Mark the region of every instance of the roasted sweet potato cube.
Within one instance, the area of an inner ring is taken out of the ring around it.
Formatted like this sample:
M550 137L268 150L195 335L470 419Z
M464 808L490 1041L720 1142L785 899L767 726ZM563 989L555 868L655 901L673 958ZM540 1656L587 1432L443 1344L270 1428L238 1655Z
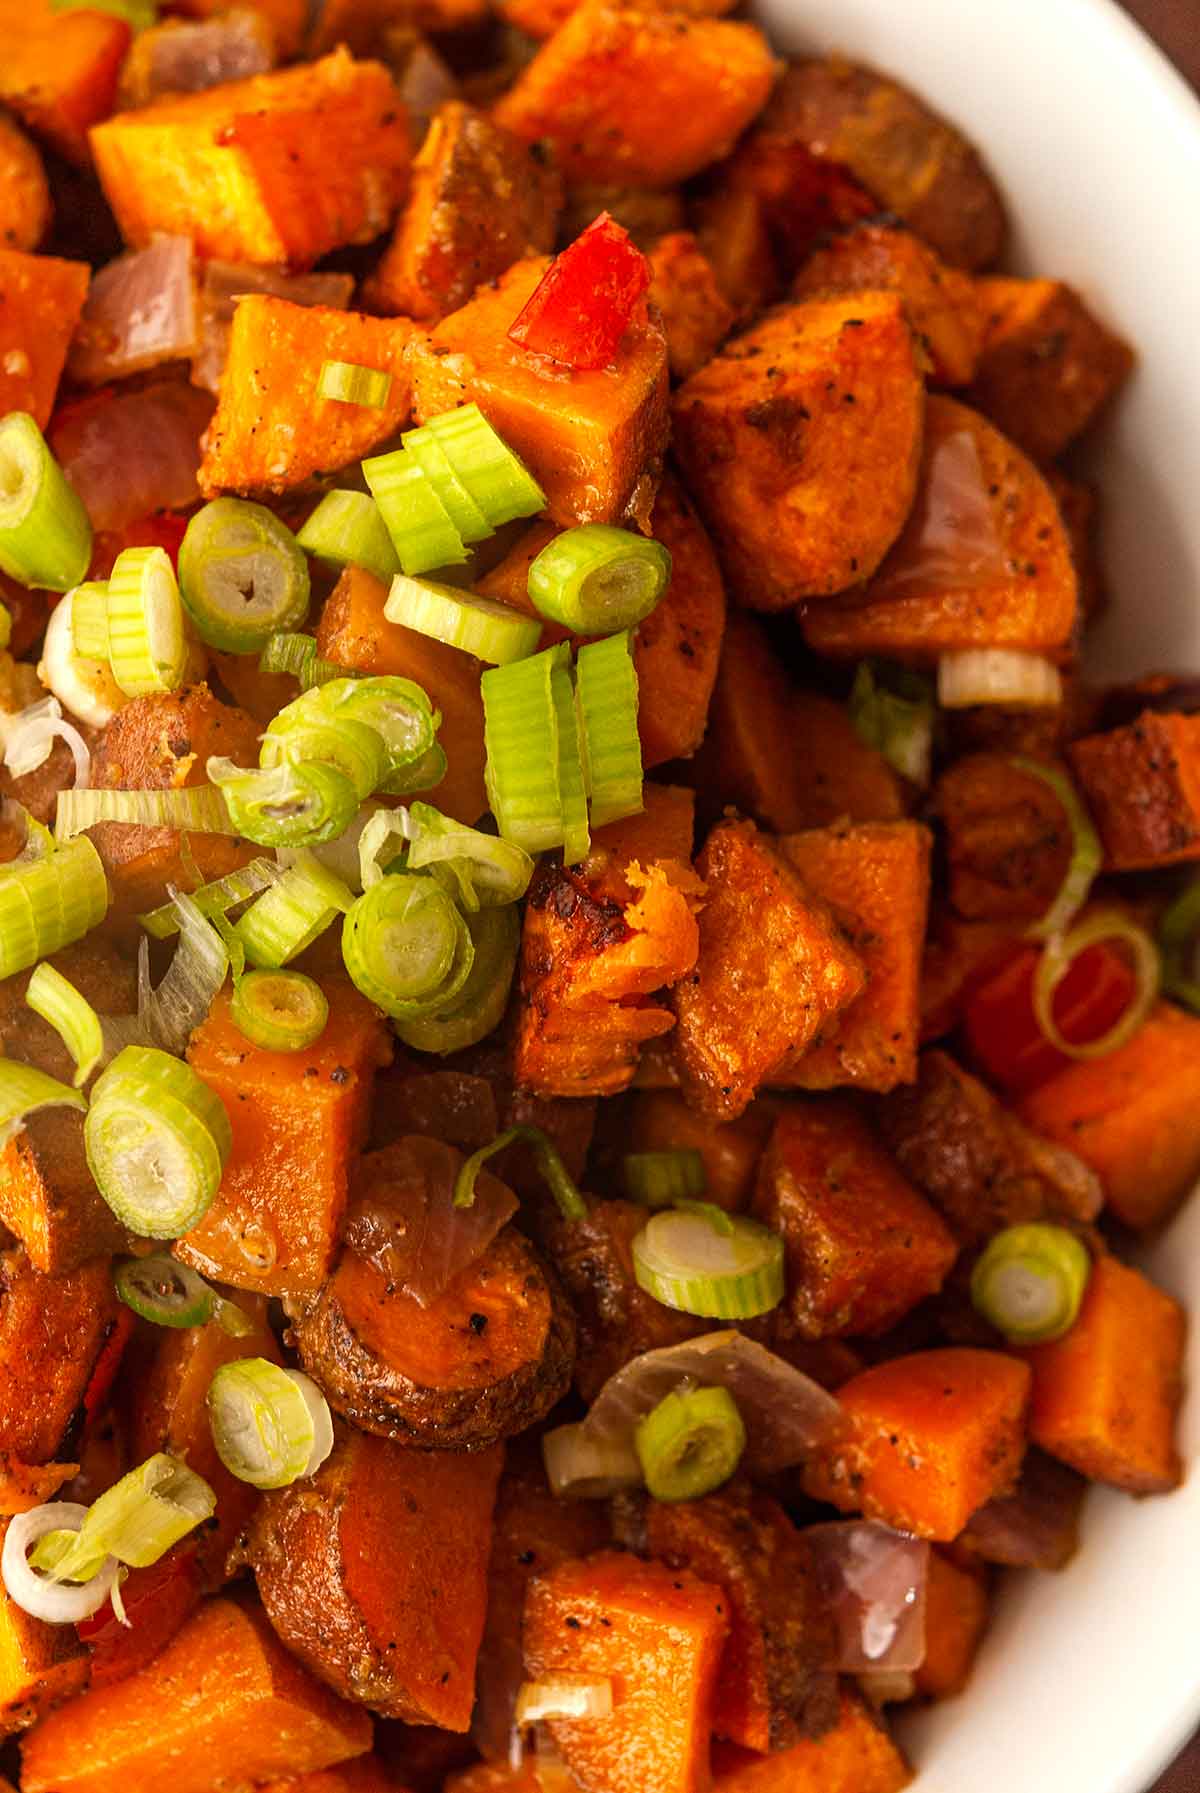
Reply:
M1110 1210L1126 1225L1145 1229L1164 1221L1192 1187L1200 1170L1200 1021L1173 1004L1160 1003L1130 1040L1103 1056L1067 1066L1024 1097L1018 1110L1029 1127L1079 1157L1100 1178Z
M984 324L982 351L972 384L971 402L1036 461L1048 461L1057 457L1088 425L1118 389L1134 366L1131 347L1101 322L1072 287L1057 280L990 277L977 282L976 293Z
M34 1272L22 1250L0 1253L0 1449L28 1465L40 1465L60 1456L77 1423L80 1407L100 1354L116 1326L120 1305L114 1292L107 1259L96 1258L68 1275L50 1277Z
M814 248L857 222L878 215L878 203L844 167L812 152L786 125L781 131L771 127L769 109L715 176L716 191L736 192L751 198L758 210L778 268L787 277L794 275ZM866 280L856 283L858 289L873 287L877 283Z
M63 1108L31 1113L24 1128L7 1142L0 1157L0 1221L19 1239L36 1271L51 1275L65 1275L95 1257L128 1248L130 1238L99 1193L87 1163L84 1145L83 1114ZM125 1012L135 1013L136 998Z
M718 1738L761 1752L785 1749L804 1736L819 1736L835 1725L839 1706L836 1675L829 1666L837 1654L830 1615L823 1599L810 1546L777 1502L739 1481L703 1498L671 1505L650 1500L646 1520L647 1551L673 1569L684 1567L723 1590L728 1600L729 1630L719 1672L711 1725Z
M318 62L299 65L117 115L93 130L91 141L98 173L125 238L140 247L157 231L190 235L200 255L254 263L287 263L304 268L340 245L370 241L386 227L406 185L411 150L404 109L390 75L379 63L357 63L342 49Z
M813 1497L935 1540L953 1541L973 1512L1015 1483L1024 1453L1031 1377L1026 1365L1001 1352L949 1347L890 1359L865 1370L836 1391L850 1432L846 1441L805 1465L804 1484Z
M789 1316L805 1337L820 1338L885 1332L921 1300L939 1290L957 1256L957 1246L939 1215L899 1171L858 1111L843 1101L825 1099L782 1110L759 1168L752 1211L784 1240L787 1264Z
M0 250L34 251L47 230L51 215L51 200L45 172L38 150L14 121L0 113Z
M43 429L49 420L71 338L82 311L91 273L86 264L0 247L0 416L11 411L28 411Z
M1072 830L1061 802L1045 780L1015 764L1008 754L971 754L954 762L938 781L933 799L945 833L951 903L960 916L972 920L1034 921L1047 911L1065 876L1073 848Z
M1066 659L1071 651L1077 621L1078 585L1070 540L1052 492L1034 465L976 412L943 395L931 394L927 403L924 450L918 491L903 533L861 595L838 606L811 606L802 619L808 646L828 657L856 659L873 654L916 663L934 663L943 653L998 646Z
M517 260L543 254L554 248L556 219L562 203L561 180L551 165L502 127L463 101L449 100L437 110L413 165L411 193L392 240L368 286L369 299L376 309L433 323L467 303L477 287L500 275Z
M466 1732L474 1700L476 1658L484 1623L493 1504L503 1460L502 1446L470 1453L416 1450L339 1425L332 1454L310 1480L265 1495L250 1531L248 1554L267 1613L278 1634L310 1672L346 1699L361 1702L390 1717Z
M634 643L634 660L639 682L639 728L645 767L650 768L694 753L705 733L726 619L725 591L714 548L687 496L670 473L658 489L650 519L651 533L668 548L672 558L671 580L658 606L637 628Z
M0 100L37 136L45 139L70 160L85 167L88 161L87 129L112 110L121 62L130 41L130 27L123 18L89 10L66 17L48 0L0 0L0 40L5 46L0 68Z
M42 1723L23 1745L23 1784L34 1793L123 1793L129 1788L169 1783L174 1793L209 1793L216 1777L236 1784L311 1772L363 1754L371 1745L370 1715L334 1697L311 1677L280 1643L257 1604L220 1599L205 1602L165 1649L139 1672L111 1687L91 1690Z
M560 368L548 373L545 361L509 339L506 333L550 265L546 258L520 262L435 327L428 341L413 341L414 411L421 422L458 405L474 401L547 491L550 515L561 524L619 520L647 470L656 475L668 434L666 340L656 322L634 320L620 343L614 369L574 373L564 382Z
M782 306L730 345L682 386L674 400L674 446L690 489L712 530L734 595L750 609L785 609L806 598L828 597L871 577L899 535L916 493L925 399L914 339L899 297L893 293L864 293Z
M975 270L994 263L1004 242L1005 220L1001 199L979 155L958 130L898 83L841 57L792 63L779 83L761 122L761 129L807 147L818 158L841 166L870 192L882 208L897 215L951 265Z
M755 26L679 14L612 6L598 2L576 10L545 45L495 107L496 119L526 141L548 139L566 178L665 187L686 179L725 154L766 100L775 69L767 42Z
M1095 1261L1077 1321L1065 1337L1023 1352L1034 1373L1029 1433L1033 1442L1083 1475L1140 1494L1165 1492L1177 1486L1183 1474L1174 1430L1181 1397L1186 1316L1178 1303L1143 1275L1109 1256Z
M531 1581L525 1608L525 1655L527 1672L534 1678L566 1671L608 1676L613 1682L614 1709L605 1720L550 1721L550 1733L584 1793L694 1793L706 1783L710 1707L728 1627L728 1606L723 1591L690 1573L614 1551L569 1561Z
M601 826L593 832L591 850L584 864L585 876L603 879L605 885L633 895L623 872L634 861L643 867L664 859L687 865L692 859L695 823L695 796L688 787L647 783L643 786L643 809L636 814Z
M978 1567L966 1566L935 1547L930 1553L926 1586L926 1646L924 1659L914 1674L917 1692L928 1698L948 1698L961 1692L965 1687L989 1617L989 1603L986 1577Z
M89 1654L71 1625L51 1624L27 1614L5 1590L0 1590L0 1736L26 1729L65 1700L82 1691L88 1682ZM7 1521L0 1523L0 1540L7 1529Z
M722 1121L737 1118L778 1063L803 1051L827 1022L857 996L865 981L861 960L843 938L823 904L809 894L790 865L750 823L724 821L711 832L696 866L708 889L700 918L700 947L695 971L676 986L673 996L678 1022L676 1041L685 1094L700 1109Z
M734 311L722 295L712 267L692 232L682 231L663 236L649 254L652 276L649 296L663 317L671 374L681 381L698 371L713 355L734 323Z
M649 1089L636 1096L630 1121L630 1147L633 1152L655 1152L681 1148L698 1150L704 1162L706 1177L705 1199L731 1211L746 1207L753 1190L759 1162L773 1123L769 1104L752 1107L735 1121L720 1123L689 1108L678 1091Z
M862 961L866 974L866 987L805 1052L773 1075L773 1081L786 1087L818 1089L849 1085L883 1092L915 1079L920 1028L920 972L929 903L931 838L927 830L913 821L839 826L785 837L779 845L812 893L825 902Z
M499 0L498 9L507 22L529 37L544 39L553 35L572 13L577 10L580 0ZM733 10L733 0L665 0L661 10L697 17L718 16ZM655 10L655 0L646 9Z
M678 189L656 189L621 183L573 180L567 187L563 213L559 225L559 245L567 246L605 210L626 230L639 248L647 254L663 235L684 229L687 220L683 197Z
M842 1688L839 1720L836 1727L817 1739L805 1739L784 1750L763 1756L730 1746L717 1746L713 1758L713 1793L899 1793L912 1782L912 1774L881 1719L871 1711L855 1692Z
M712 266L719 289L741 323L753 318L780 294L781 279L759 196L722 179L709 193L696 201L691 213L699 246Z
M188 1060L198 1075L219 1095L229 1114L234 1139L218 1195L204 1219L177 1243L176 1254L202 1272L238 1287L274 1294L318 1288L332 1269L354 1161L364 1139L375 1070L390 1061L390 1039L380 1015L344 978L324 981L331 1013L322 1035L302 1052L274 1052L250 1043L231 1018L229 992L222 992L189 1043Z
M1081 1511L1087 1490L1086 1480L1075 1471L1034 1447L1027 1452L1018 1481L1011 1493L997 1497L975 1513L957 1542L958 1555L967 1552L983 1561L1004 1566L1057 1571L1066 1566L1078 1548Z
M983 311L976 286L965 273L944 263L933 249L912 232L887 225L866 222L818 247L802 267L792 287L794 297L870 289L895 290L902 296L915 332L928 353L935 379L950 386L966 385L974 374L983 334Z
M1119 870L1150 868L1200 858L1200 716L1148 710L1129 725L1077 741L1067 749L1071 766L1098 829L1110 869Z
M382 1759L374 1754L358 1757L332 1768L297 1777L291 1776L261 1784L256 1793L397 1793L397 1784Z

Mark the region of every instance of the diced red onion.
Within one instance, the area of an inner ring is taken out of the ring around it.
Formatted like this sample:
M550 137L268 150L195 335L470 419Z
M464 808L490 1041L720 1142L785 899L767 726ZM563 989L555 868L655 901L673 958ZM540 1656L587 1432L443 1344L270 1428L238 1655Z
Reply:
M109 1597L119 1566L115 1558L109 1556L97 1574L83 1584L57 1583L37 1573L27 1561L30 1548L42 1537L54 1530L80 1531L89 1508L72 1502L51 1502L16 1516L9 1522L0 1559L0 1573L9 1597L27 1614L51 1624L74 1624L96 1613Z
M191 240L183 236L158 234L145 249L127 252L94 275L67 362L70 374L81 383L96 385L146 370L165 362L190 358L198 348L198 321Z
M302 307L319 305L340 309L347 305L353 290L353 276L341 274L293 274L276 267L258 267L215 260L207 264L201 286L199 344L192 363L192 382L216 393L227 356L230 327L237 299L245 294L265 294L281 297Z
M818 1581L834 1623L838 1649L837 1660L829 1665L844 1673L916 1670L925 1655L925 1601L930 1547L927 1542L873 1521L847 1521L809 1527L802 1533L814 1551Z
M239 8L208 19L169 20L136 39L122 76L123 96L131 106L144 106L165 95L196 92L270 71L277 63L270 23L260 14Z
M422 38L414 34L406 54L393 54L389 56L395 75L396 84L408 114L414 143L419 144L425 136L432 116L444 102L455 97L459 90L454 74L432 47Z
M911 587L952 590L1006 578L1007 564L974 437L967 431L957 431L937 444L925 466L914 509L901 535L870 585L870 599L900 597Z
M1061 676L1052 662L1039 654L999 649L961 651L944 655L938 661L938 704L944 708L963 708L987 704L1002 704L1025 708L1058 706L1063 700Z
M118 530L152 512L185 509L200 497L196 476L201 456L200 438L212 415L212 399L181 381L165 380L131 391L105 392L64 409L50 427L50 444L72 484L81 497L97 532Z
M62 707L56 697L50 696L10 717L0 715L0 732L2 736L4 765L13 776L19 778L38 770L48 759L55 739L62 739L71 751L75 766L75 789L87 788L90 780L91 754L83 736L75 726L64 719Z

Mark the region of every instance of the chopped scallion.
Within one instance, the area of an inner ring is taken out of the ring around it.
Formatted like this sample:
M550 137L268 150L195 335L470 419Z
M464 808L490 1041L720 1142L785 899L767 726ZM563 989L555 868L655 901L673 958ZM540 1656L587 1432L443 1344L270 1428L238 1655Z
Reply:
M308 555L338 567L359 566L386 584L400 570L400 564L377 503L369 494L353 491L335 490L326 494L310 515L296 537L299 545Z
M350 976L362 993L391 1017L402 1020L443 1011L463 990L474 960L474 947L466 922L453 901L435 880L422 874L397 873L381 879L358 897L347 915L343 930L343 958Z
M321 689L314 689L285 706L269 724L260 745L260 764L265 770L284 765L310 767L316 764L335 769L351 784L355 794L355 807L380 786L387 768L387 753L378 731L343 714L334 719L321 703Z
M222 1365L209 1386L207 1402L213 1441L222 1463L235 1477L261 1489L280 1488L314 1473L328 1456L333 1444L333 1425L327 1402L315 1384L300 1371L287 1369L258 1357Z
M183 1061L157 1048L130 1046L121 1051L96 1082L86 1120L84 1136L88 1164L102 1196L124 1226L140 1236L163 1239L181 1236L204 1217L216 1193L232 1142L229 1118L218 1096Z
M37 857L19 858L0 867L0 978L7 978L83 937L105 917L109 903L109 888L102 861L90 839L73 840ZM63 792L59 799L87 795L91 793Z
M273 847L307 846L332 840L348 826L359 806L353 782L334 766L316 763L293 764L288 761L272 768L247 770L227 759L209 758L206 771L228 811L225 831L236 833L257 844Z
M394 578L384 611L386 619L468 653L492 665L505 665L534 653L541 635L541 622L505 604L466 593L454 587L401 575Z
M528 594L539 613L582 635L604 635L637 627L655 608L666 590L671 575L671 556L666 547L651 538L606 524L589 524L566 530L554 538L534 559L528 572Z
M586 1203L554 1143L542 1129L529 1125L518 1125L505 1130L487 1145L477 1150L465 1160L456 1177L453 1205L460 1208L472 1206L475 1198L475 1182L481 1168L491 1157L515 1144L525 1144L533 1150L539 1171L545 1180L565 1220L579 1220L588 1217Z
M177 1329L185 1329L206 1324L213 1316L218 1298L212 1288L193 1270L167 1254L155 1254L148 1257L126 1259L114 1272L114 1286L118 1297L140 1317L151 1323Z
M441 446L454 470L493 530L508 522L533 515L546 507L546 495L519 458L492 427L476 404L472 403L430 419L427 426Z
M76 789L59 791L54 832L58 843L67 843L98 822L114 821L149 827L170 827L184 832L229 834L237 831L219 789L211 785L153 790Z
M746 1432L737 1404L727 1388L716 1386L671 1391L636 1425L634 1443L649 1493L658 1501L679 1502L700 1498L726 1483L736 1471L746 1445Z
M221 650L239 654L261 650L275 633L295 629L304 618L309 605L310 579L304 553L292 531L265 506L231 496L211 500L189 521L179 552L179 578L183 601L202 640Z
M81 1088L100 1061L104 1048L102 1024L96 1011L76 987L51 964L42 961L35 969L27 986L25 999L28 1006L54 1028L75 1061L74 1085Z
M1007 1228L993 1237L977 1261L971 1276L971 1300L981 1315L1013 1344L1032 1344L1059 1338L1074 1325L1091 1272L1091 1257L1080 1239L1066 1228L1050 1224L1035 1223Z
M619 633L580 648L576 669L576 689L593 828L641 812L644 807L642 754L638 726L638 680L629 633Z
M282 871L275 861L260 857L220 879L202 886L191 893L190 900L200 914L207 919L213 919L268 889L280 880ZM179 931L179 911L175 902L171 901L138 917L139 923L146 932L158 939L167 939Z
M1066 933L1052 935L1045 943L1033 977L1033 1010L1042 1033L1059 1052L1074 1059L1102 1058L1124 1044L1145 1021L1159 995L1162 967L1158 949L1149 934L1121 909L1092 912ZM1104 940L1118 940L1131 951L1136 982L1133 998L1118 1020L1100 1037L1081 1043L1072 1043L1062 1033L1054 1017L1054 995L1076 959L1090 947Z
M1045 783L1057 798L1066 815L1071 832L1072 846L1071 858L1061 886L1045 915L1027 930L1030 938L1046 940L1066 929L1083 905L1103 862L1103 852L1099 838L1083 803L1069 777L1058 768L1024 757L1015 757L1011 763L1021 771Z
M448 1006L425 1015L395 1020L393 1026L398 1037L414 1050L443 1056L473 1046L496 1029L504 1016L515 971L521 933L519 910L513 905L499 908L487 908L465 917L475 953L471 970L459 993Z
M318 398L375 409L383 408L387 404L393 382L393 375L388 371L337 360L325 360L319 370L316 392Z
M29 1113L51 1106L67 1106L81 1111L86 1109L86 1101L79 1091L63 1083L37 1068L11 1059L0 1058L0 1150L22 1128Z
M436 433L428 426L406 433L402 438L404 448L420 467L432 485L464 542L471 545L494 534L493 527L457 473Z
M355 901L352 893L338 876L309 853L302 851L275 883L256 900L235 925L234 932L251 964L263 970L277 970L299 955L321 935L339 913L347 914Z
M584 734L569 655L564 655L552 665L551 690L555 711L558 754L558 781L562 822L562 842L563 860L566 865L573 865L585 858L590 848Z
M637 1285L666 1306L702 1317L733 1319L750 1318L776 1307L784 1294L784 1259L782 1238L758 1223L741 1216L722 1216L729 1226L716 1227L708 1214L676 1208L654 1214L632 1243L634 1271Z
M175 691L183 682L188 652L181 595L169 555L161 546L123 549L114 563L108 583L107 608L108 655L113 676L121 692L130 697Z
M566 644L559 644L529 658L484 672L481 682L485 717L486 781L490 805L501 835L533 855L563 843L563 815L559 776L559 727L553 682L554 671L570 659Z
M25 412L12 412L0 420L0 571L23 585L65 592L78 585L85 577L92 551L92 529L85 507L56 461L34 419Z
M363 461L362 472L380 511L403 572L414 576L467 560L467 549L438 493L417 462L402 449Z
M91 581L76 586L70 595L70 617L74 652L82 658L106 662L109 657L108 632L108 582Z
M243 977L234 988L231 1011L235 1025L255 1044L267 1050L286 1052L300 1051L312 1044L323 1032L328 1018L328 1000L318 984L312 979L298 972L281 970L255 970Z
M626 1154L623 1160L623 1175L626 1192L631 1199L651 1208L669 1207L680 1200L702 1196L706 1187L706 1171L703 1156L697 1148L674 1149Z
M934 722L934 702L929 682L920 674L901 666L866 660L858 666L849 701L850 720L861 740L881 753L890 766L914 784L927 785L931 774Z

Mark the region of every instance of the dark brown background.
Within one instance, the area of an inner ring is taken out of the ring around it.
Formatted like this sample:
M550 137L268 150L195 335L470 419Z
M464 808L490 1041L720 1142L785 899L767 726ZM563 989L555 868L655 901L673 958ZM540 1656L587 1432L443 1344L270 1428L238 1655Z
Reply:
M1200 89L1200 0L1125 0L1126 7L1158 41L1195 85ZM1153 1788L1153 1793L1200 1793L1200 1735Z

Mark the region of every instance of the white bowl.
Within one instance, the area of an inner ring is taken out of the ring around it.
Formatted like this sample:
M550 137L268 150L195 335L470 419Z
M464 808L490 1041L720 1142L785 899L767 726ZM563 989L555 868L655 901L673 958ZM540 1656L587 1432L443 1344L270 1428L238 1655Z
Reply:
M1179 76L1111 0L756 0L756 14L784 51L840 49L898 75L961 126L981 149L1011 203L1014 267L1068 278L1141 350L1140 371L1096 445L1093 465L1105 498L1105 556L1115 602L1088 654L1100 670L1118 675L1168 666L1200 670L1200 106ZM913 1723L905 1735L919 1769L918 1793L1143 1793L1200 1718L1200 1397L1185 1410L1182 1446L1190 1477L1177 1494L1144 1501L1097 1490L1089 1495L1080 1554L1064 1574L1012 1576L968 1691ZM1149 1273L1200 1313L1200 1201L1146 1257ZM1200 1330L1192 1327L1191 1381L1200 1390Z

